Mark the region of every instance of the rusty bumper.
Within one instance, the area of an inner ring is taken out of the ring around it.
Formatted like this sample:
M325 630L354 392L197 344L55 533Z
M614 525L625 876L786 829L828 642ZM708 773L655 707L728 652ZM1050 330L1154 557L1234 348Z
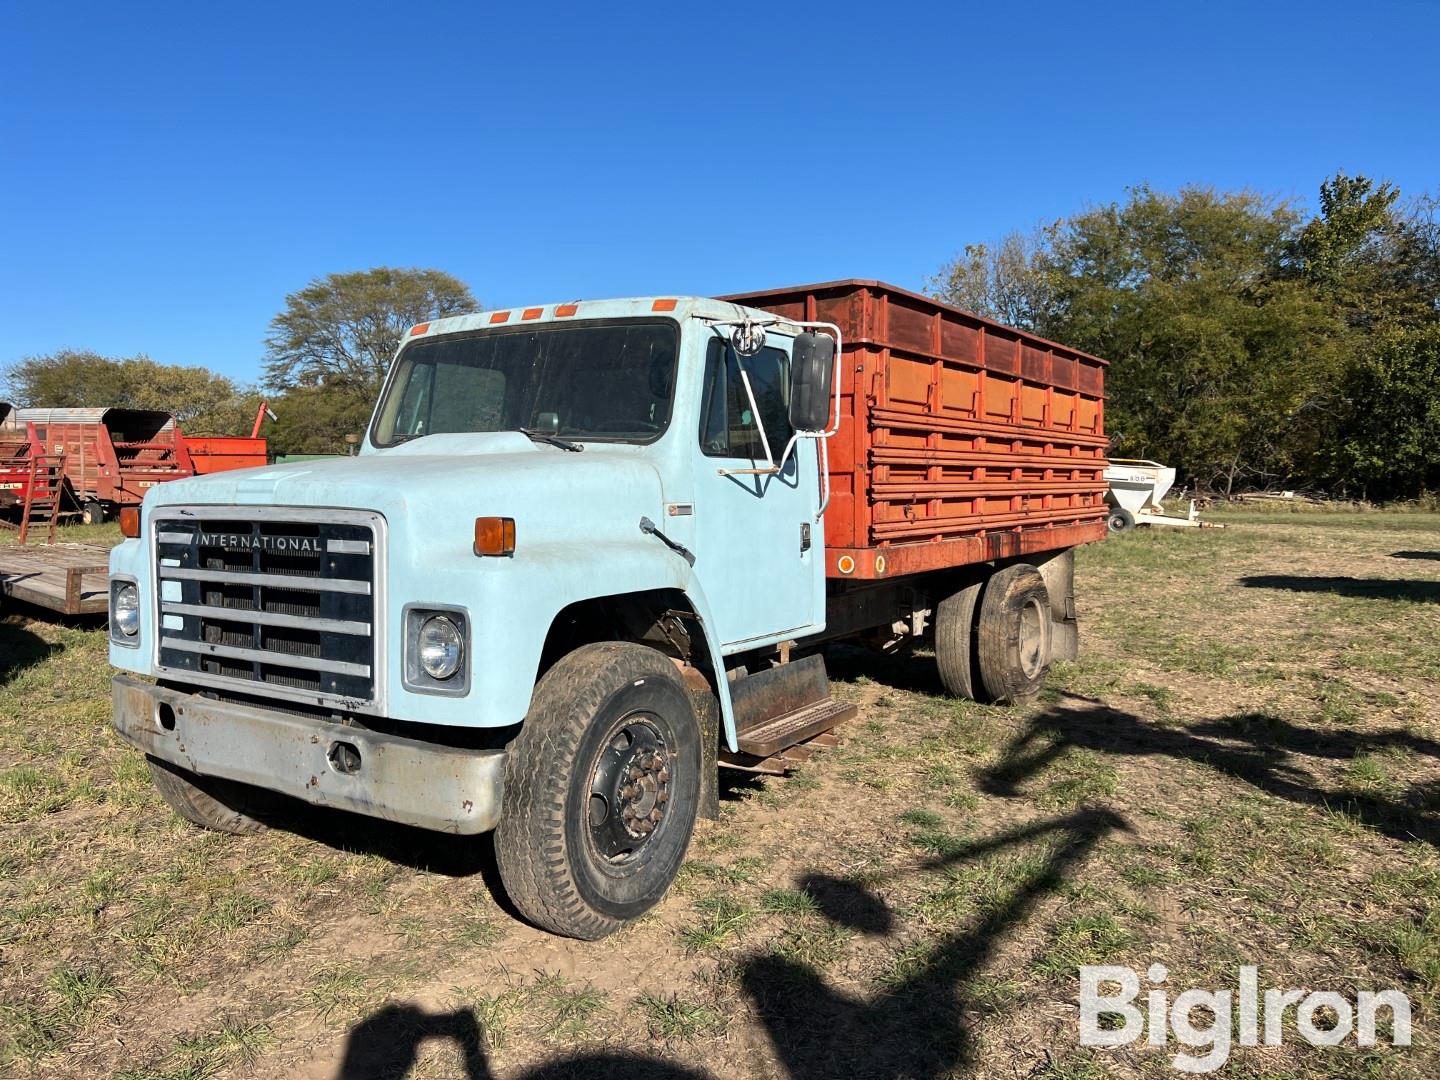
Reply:
M477 751L448 747L255 707L221 702L117 675L113 681L113 724L123 737L148 754L197 773L246 783L322 805L428 829L460 834L475 834L493 829L499 820L505 760L504 750Z

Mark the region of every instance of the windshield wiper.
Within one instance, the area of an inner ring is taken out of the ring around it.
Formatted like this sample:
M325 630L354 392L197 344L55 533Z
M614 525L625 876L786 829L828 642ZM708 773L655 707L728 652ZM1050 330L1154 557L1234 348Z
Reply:
M567 451L579 452L585 449L582 444L562 438L556 435L531 429L520 428L520 432L536 442L543 442Z

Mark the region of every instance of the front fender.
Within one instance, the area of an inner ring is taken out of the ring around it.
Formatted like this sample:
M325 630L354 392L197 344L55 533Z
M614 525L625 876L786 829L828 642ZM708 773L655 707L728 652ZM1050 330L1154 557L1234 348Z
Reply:
M390 649L391 712L399 719L463 726L503 727L520 722L528 710L544 643L555 618L571 604L596 598L665 589L680 591L687 597L703 627L711 666L717 672L724 672L708 601L688 562L656 539L638 533L634 540L608 540L589 543L540 543L522 547L510 558L477 558L470 554L425 563L397 560L392 576L391 596L405 595L414 604L461 605L469 611L472 628L471 692L463 698L445 698L405 692L401 681L402 649ZM736 749L734 718L727 687L721 677L717 689L726 744ZM392 641L403 642L399 614L392 614ZM414 575L410 584L394 579Z

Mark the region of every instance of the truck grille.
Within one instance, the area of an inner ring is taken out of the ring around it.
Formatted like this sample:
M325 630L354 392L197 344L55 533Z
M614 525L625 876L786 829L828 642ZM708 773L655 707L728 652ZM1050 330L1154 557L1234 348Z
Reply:
M283 515L267 508L196 509L177 513L162 511L153 522L159 600L158 668L195 682L222 685L249 684L253 690L293 699L355 707L376 702L375 684L380 636L376 633L378 542L383 530L378 514L318 511L307 517Z

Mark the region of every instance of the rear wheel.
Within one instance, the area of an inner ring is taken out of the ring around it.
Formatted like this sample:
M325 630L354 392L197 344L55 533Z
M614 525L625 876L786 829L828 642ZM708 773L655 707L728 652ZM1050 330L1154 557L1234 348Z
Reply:
M555 933L591 940L605 936L651 908L667 892L683 860L698 811L702 784L700 728L691 697L673 662L653 649L623 641L583 646L558 661L537 685L529 715L508 749L501 819L495 834L497 861L509 898L529 920Z
M988 699L998 703L1023 703L1038 693L1050 665L1051 614L1049 597L1040 572L1029 564L1013 564L998 570L984 585L977 624L976 651L981 680Z
M255 833L266 827L255 814L266 805L264 793L242 784L219 778L202 776L155 757L146 755L153 783L165 802L182 817L194 824L217 831L239 835Z
M87 525L94 525L103 524L106 518L105 510L102 504L95 500L86 499L81 505L81 518L83 523Z
M1116 533L1129 531L1135 527L1136 523L1133 513L1123 508L1117 507L1111 509L1107 521L1108 528L1111 533Z
M966 586L937 603L935 614L935 653L940 680L951 695L970 700L983 700L984 694L977 665L975 645L975 621L977 604L984 582L980 581Z

